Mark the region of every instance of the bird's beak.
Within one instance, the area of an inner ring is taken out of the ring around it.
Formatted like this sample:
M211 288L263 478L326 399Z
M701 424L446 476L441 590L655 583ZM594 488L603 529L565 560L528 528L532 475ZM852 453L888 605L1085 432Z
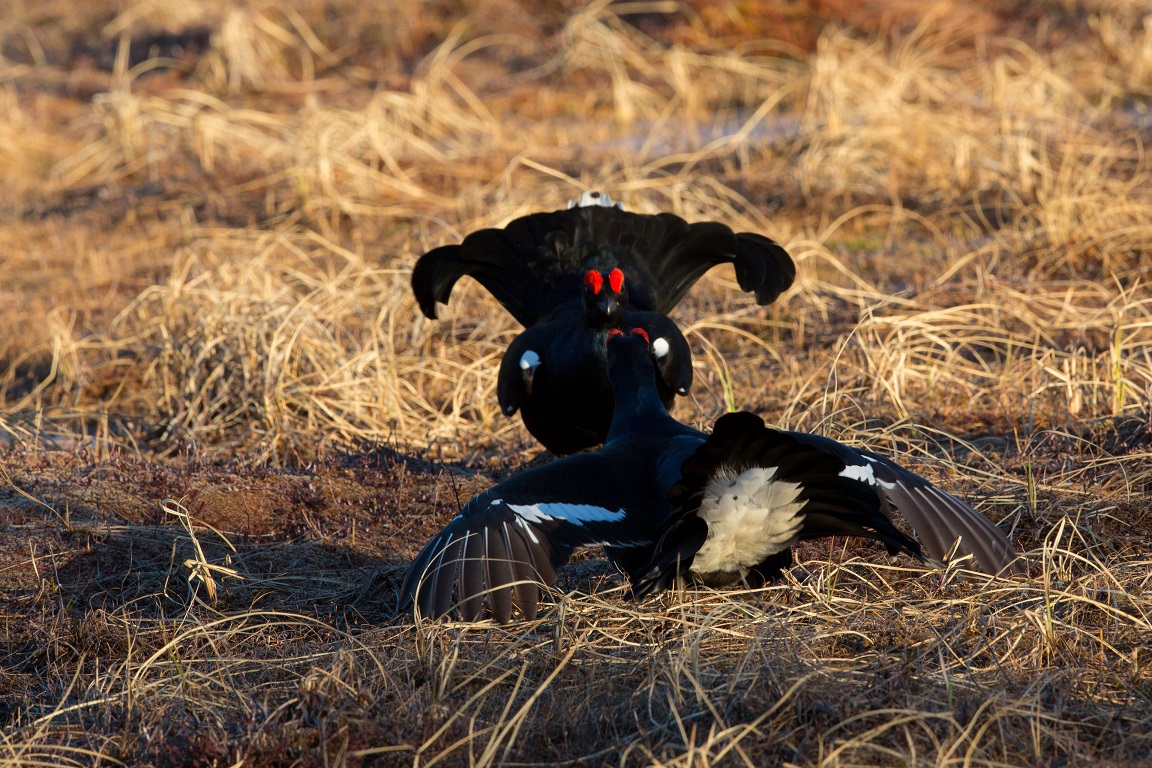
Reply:
M603 316L610 318L615 318L620 314L621 306L614 300L605 296L598 303L598 309Z

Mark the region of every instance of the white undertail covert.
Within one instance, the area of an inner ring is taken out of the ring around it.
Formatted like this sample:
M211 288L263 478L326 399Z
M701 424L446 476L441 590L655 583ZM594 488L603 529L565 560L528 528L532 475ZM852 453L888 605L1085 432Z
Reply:
M796 541L803 522L802 510L807 501L796 501L803 488L798 484L775 480L777 467L753 467L740 472L721 470L708 482L698 514L708 525L707 539L693 559L691 570L698 574L729 572L741 577L767 557L789 547Z

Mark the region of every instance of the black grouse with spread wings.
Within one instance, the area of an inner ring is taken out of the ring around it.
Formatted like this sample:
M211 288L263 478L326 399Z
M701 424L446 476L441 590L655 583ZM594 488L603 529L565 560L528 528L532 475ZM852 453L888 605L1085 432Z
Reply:
M554 585L557 571L576 548L600 545L608 558L628 576L637 597L666 589L677 577L690 576L711 585L772 579L791 563L791 545L800 540L833 535L849 535L879 540L891 554L902 552L925 561L959 560L967 567L990 574L1018 570L1016 552L1002 532L975 509L876 453L854 449L822 436L771 429L755 414L744 412L721 416L710 435L681 424L667 414L657 394L655 353L646 334L639 330L631 334L609 333L607 365L616 405L603 449L558 460L517 474L476 497L421 551L407 573L401 592L401 607L414 603L422 616L441 617L456 610L465 621L481 617L486 609L498 621L537 615L540 585ZM917 539L899 530L893 518L901 515Z

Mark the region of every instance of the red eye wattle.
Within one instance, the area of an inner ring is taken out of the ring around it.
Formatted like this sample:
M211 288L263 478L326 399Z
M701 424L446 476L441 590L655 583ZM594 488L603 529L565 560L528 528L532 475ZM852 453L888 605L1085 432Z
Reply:
M588 270L585 274L583 280L584 285L590 289L594 295L598 295L603 284L603 276L597 270Z
M624 273L618 268L614 268L609 275L609 282L611 287L614 292L618 293L622 290L624 282Z
M642 337L646 343L650 343L649 334L642 328L639 327L632 329L631 333Z

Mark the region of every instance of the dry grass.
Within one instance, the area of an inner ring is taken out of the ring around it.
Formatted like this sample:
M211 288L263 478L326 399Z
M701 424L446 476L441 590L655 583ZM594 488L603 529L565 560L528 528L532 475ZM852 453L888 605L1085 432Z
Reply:
M911 0L869 3L574 3L552 0L398 3L161 1L16 4L0 28L0 571L0 765L438 765L536 763L659 765L1152 765L1148 495L1152 482L1152 178L1144 144L1152 85L1152 23L1139 4L1117 0L962 7ZM536 452L521 426L500 416L494 398L496 363L517 328L475 284L462 285L441 322L424 321L407 292L408 269L422 251L535 210L556 207L592 187L637 209L716 219L784 241L800 266L797 284L777 306L761 311L736 292L731 273L711 274L675 313L697 355L697 389L676 415L702 426L731 406L889 452L975 502L1029 553L1030 579L985 582L891 565L854 542L806 546L786 583L751 593L687 591L635 606L599 561L577 562L539 621L510 627L421 625L391 615L402 566L466 498Z

